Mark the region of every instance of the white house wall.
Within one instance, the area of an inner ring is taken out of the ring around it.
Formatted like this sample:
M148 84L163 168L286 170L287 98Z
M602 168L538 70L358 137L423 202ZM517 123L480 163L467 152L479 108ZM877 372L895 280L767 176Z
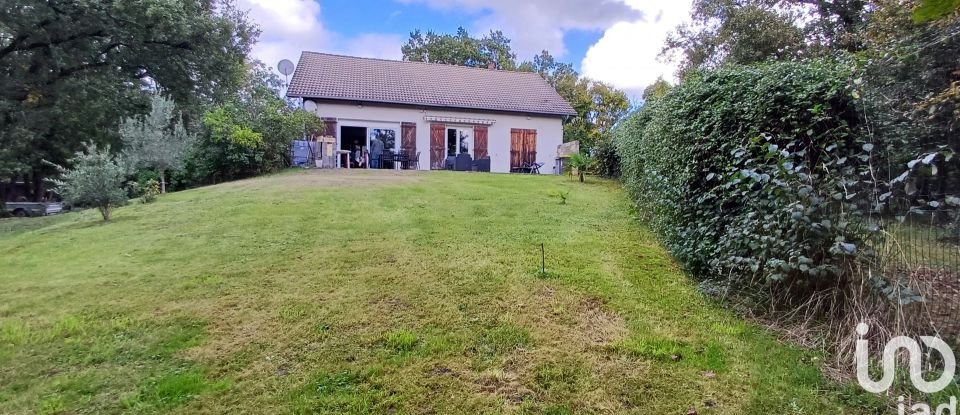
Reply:
M337 119L338 133L338 146L341 135L339 129L343 126L361 126L369 128L383 128L388 126L397 130L397 140L401 137L400 122L416 123L417 151L421 153L419 164L420 170L430 170L430 121L426 121L424 117L449 117L490 120L496 121L488 129L488 152L491 159L491 172L509 173L510 166L511 129L532 129L537 131L536 161L543 164L541 172L547 174L554 171L557 148L562 142L563 131L561 117L534 116L428 109L424 109L342 104L319 102L314 112L321 117ZM458 123L448 123L449 127L466 127L466 125Z

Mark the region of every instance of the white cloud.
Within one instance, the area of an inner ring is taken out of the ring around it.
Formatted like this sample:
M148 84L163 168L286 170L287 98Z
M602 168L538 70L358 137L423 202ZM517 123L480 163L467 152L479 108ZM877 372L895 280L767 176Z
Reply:
M333 48L333 52L357 56L386 59L400 60L402 57L401 46L405 40L403 36L396 34L367 33L345 40L343 49L338 50Z
M626 90L637 99L643 88L662 76L671 80L676 69L676 63L659 61L658 57L668 33L688 17L692 0L674 0L668 1L644 0L397 0L403 3L420 3L439 10L477 15L471 29L481 35L491 29L500 29L513 40L513 46L520 60L528 59L545 48L559 58L564 58L567 52L564 42L564 34L571 30L603 30L603 37L589 48L581 63L581 70L585 76L604 81Z
M486 34L490 29L501 30L513 41L512 45L520 60L526 60L531 58L542 50L547 49L556 57L563 57L567 52L563 38L565 32L571 30L603 30L619 20L632 20L640 17L640 12L618 0L528 0L524 1L512 0L397 0L403 3L420 3L439 10L481 15L473 22L471 29L477 35Z
M626 90L637 99L645 86L652 84L660 75L669 80L674 80L677 67L677 62L665 62L658 58L668 34L689 17L691 4L690 0L680 0L668 2L660 2L648 0L625 0L631 7L642 12L645 18L619 21L606 29L601 39L588 50L581 64L582 72L586 76L606 82Z
M658 61L658 56L668 33L689 16L691 0L676 0L668 2L648 0L396 0L405 4L417 3L461 17L472 16L469 26L474 34L481 35L492 29L502 30L513 41L512 45L520 60L527 60L545 48L562 60L567 53L563 35L570 30L603 30L602 38L589 48L581 63L583 74L626 90L638 99L641 90L661 75L671 80L676 67L675 63ZM328 31L323 24L321 3L317 0L239 0L239 7L250 11L250 16L262 29L260 40L254 47L254 56L273 68L280 59L297 60L304 50L391 59L401 59L400 47L405 40L406 35L381 33L363 33L352 37Z
M254 57L273 69L281 59L289 59L296 63L302 51L316 51L368 57L396 59L400 59L400 47L403 41L401 36L393 34L365 33L350 38L328 31L323 25L320 4L315 0L239 0L238 5L241 10L247 10L251 19L260 26L262 33L252 52Z

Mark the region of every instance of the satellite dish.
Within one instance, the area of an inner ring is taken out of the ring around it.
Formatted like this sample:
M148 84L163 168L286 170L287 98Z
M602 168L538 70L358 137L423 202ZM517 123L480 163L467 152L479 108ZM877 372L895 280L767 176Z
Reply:
M315 102L310 100L306 100L304 103L304 109L309 112L314 112L316 111L318 107L316 103Z
M278 64L277 68L280 73L286 76L291 75L294 71L295 67L293 63L289 60L283 58Z

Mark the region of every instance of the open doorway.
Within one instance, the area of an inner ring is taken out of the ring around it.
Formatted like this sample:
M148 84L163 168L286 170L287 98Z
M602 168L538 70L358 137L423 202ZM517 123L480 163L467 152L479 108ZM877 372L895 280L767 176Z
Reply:
M366 163L364 155L364 151L367 144L367 129L363 127L351 127L343 126L341 130L340 150L350 152L347 156L350 167L355 168L366 167Z
M446 153L448 157L455 157L460 154L469 154L471 151L472 140L471 136L473 132L471 129L465 128L447 128Z

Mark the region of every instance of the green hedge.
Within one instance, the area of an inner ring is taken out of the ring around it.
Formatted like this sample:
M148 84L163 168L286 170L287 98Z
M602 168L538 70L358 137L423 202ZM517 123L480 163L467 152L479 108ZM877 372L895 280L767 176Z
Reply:
M615 141L621 162L623 184L666 247L696 277L728 287L759 284L805 292L842 283L857 256L870 254L863 242L868 234L862 216L871 209L868 195L873 187L869 166L873 146L865 141L855 97L852 70L838 63L821 61L801 63L774 63L757 66L736 66L690 75L683 82L630 116L616 131Z

